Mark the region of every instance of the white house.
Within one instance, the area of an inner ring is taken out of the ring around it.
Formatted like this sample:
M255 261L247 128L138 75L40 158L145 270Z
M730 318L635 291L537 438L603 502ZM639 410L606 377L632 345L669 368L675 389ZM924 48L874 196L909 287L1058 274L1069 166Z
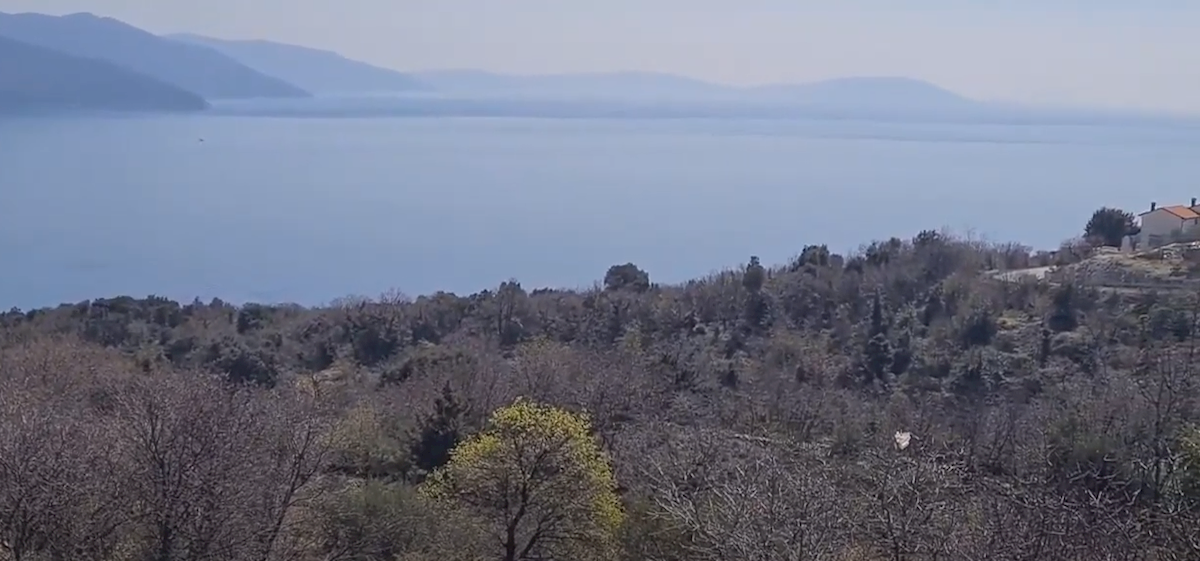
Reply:
M1197 204L1197 198L1192 198L1190 206L1178 205L1158 207L1155 203L1151 203L1150 210L1140 215L1140 222L1141 230L1138 241L1139 247L1152 247L1170 243L1173 236L1200 226L1200 208Z

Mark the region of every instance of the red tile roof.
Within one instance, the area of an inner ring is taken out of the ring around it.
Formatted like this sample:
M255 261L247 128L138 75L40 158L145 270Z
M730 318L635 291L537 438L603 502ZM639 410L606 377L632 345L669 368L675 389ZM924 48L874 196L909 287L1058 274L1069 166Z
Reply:
M1160 210L1164 210L1177 217L1183 219L1200 219L1200 214L1186 206L1180 205L1173 206L1163 207Z
M1178 218L1186 220L1189 219L1200 219L1200 212L1199 212L1193 208L1200 208L1200 206L1192 208L1181 205L1175 205L1171 206L1159 207L1154 210L1141 213L1141 216L1160 211L1164 211Z

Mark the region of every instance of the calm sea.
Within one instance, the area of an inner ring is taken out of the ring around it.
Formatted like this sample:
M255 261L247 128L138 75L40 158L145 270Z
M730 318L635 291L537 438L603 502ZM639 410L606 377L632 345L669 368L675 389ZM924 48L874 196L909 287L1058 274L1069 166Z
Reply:
M1172 127L987 126L896 124L843 121L595 120L200 116L0 120L0 307L32 307L106 296L156 294L180 299L320 303L345 295L376 295L391 288L415 295L442 289L470 293L515 277L527 287L591 285L612 264L634 261L658 281L678 281L759 256L766 262L783 261L809 243L827 243L842 252L874 239L944 227L995 240L1047 247L1078 233L1092 210L1104 204L1138 209L1200 196L1200 130Z

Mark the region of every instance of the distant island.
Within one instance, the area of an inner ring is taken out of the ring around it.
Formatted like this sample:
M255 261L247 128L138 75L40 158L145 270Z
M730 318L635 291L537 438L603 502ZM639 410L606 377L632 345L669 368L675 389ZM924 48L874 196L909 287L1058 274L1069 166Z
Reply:
M408 74L350 59L335 52L263 40L224 40L192 34L172 34L163 37L178 42L213 49L259 72L279 78L315 94L355 94L427 91L429 88Z
M117 20L86 13L74 14L60 17L33 13L11 14L0 13L0 36L59 52L68 55L102 60L157 79L210 100L262 98L302 98L312 96L307 91L278 78L264 74L210 48L165 39Z
M104 61L73 56L0 36L0 107L0 113L71 109L98 110L143 110L194 111L206 109L209 105L202 97L162 81Z

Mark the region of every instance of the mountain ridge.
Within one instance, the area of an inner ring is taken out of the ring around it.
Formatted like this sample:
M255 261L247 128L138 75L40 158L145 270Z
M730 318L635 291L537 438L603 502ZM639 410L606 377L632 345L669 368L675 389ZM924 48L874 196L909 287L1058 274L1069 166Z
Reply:
M962 107L986 104L924 80L897 76L852 76L798 83L773 83L749 86L728 85L670 73L625 71L578 73L513 74L474 69L434 69L412 72L415 78L430 85L436 91L448 94L527 95L595 97L624 97L649 95L673 98L785 102L832 105L845 105L850 102L878 105L894 104L898 101L916 105L940 103Z
M157 79L102 60L78 57L0 36L0 83L0 113L69 109L139 111L201 111L210 105L200 96Z
M334 51L261 39L236 40L216 38L188 33L162 35L167 40L211 48L247 66L265 74L277 77L313 93L371 93L424 91L428 89L416 79L402 72L352 59Z
M74 56L104 60L198 94L207 99L294 98L312 97L308 92L281 79L258 72L213 49L170 41L116 19L83 12L60 16L54 16L36 13L0 13L0 36Z

